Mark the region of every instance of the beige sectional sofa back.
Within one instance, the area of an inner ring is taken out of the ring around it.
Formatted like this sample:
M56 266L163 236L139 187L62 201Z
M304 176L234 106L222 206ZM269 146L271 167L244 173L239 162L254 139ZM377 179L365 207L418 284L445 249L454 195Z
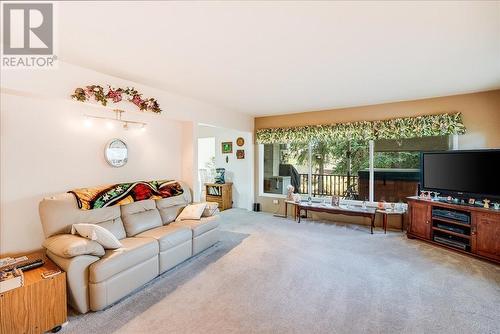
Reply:
M160 199L156 201L156 205L160 213L161 218L164 225L168 224L176 219L176 218L183 208L189 204L193 201L191 193L189 187L181 182L184 192L181 196Z
M147 230L162 226L162 222L159 211L157 210L155 201L151 199L152 200L145 200L124 205L121 206L121 213L127 237L132 237Z
M121 211L119 206L113 206L100 209L90 210L82 210L78 208L74 195L69 193L60 194L45 198L40 202L39 209L39 213L44 233L46 238L58 234L67 233L71 233L71 225L79 223L86 223L97 224L109 230L119 239L123 239L126 235L121 216Z
M164 199L139 201L120 206L114 206L91 210L82 210L78 208L76 200L73 194L68 193L64 193L45 198L40 203L39 208L39 212L44 233L46 238L57 234L70 233L72 224L83 223L97 224L109 230L119 239L132 236L146 230L172 222L186 205L192 202L192 196L188 185L183 182L180 182L184 192L182 195Z

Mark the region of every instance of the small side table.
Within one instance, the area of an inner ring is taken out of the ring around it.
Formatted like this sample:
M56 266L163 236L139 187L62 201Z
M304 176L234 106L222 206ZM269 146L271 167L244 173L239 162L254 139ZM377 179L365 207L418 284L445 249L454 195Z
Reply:
M285 201L285 212L284 216L285 220L287 218L288 210L288 205L292 205L293 209L294 207L293 214L294 220L298 219L297 218L298 212L298 203L294 201L286 200Z
M382 214L383 220L383 224L384 232L386 235L387 229L388 216L393 215L401 215L401 229L402 233L404 231L403 216L406 213L403 211L390 211L378 209L377 210L376 212Z
M232 202L233 204L232 195L232 182L227 182L223 184L211 183L205 183L206 197L206 201L216 202L219 203L219 210L222 211L232 208Z
M28 255L29 258L35 256L42 256L45 262L41 267L23 272L24 278L24 286L0 293L0 308L1 312L0 327L0 333L44 333L52 330L57 331L63 323L67 322L66 277L66 273L62 272L45 280L40 276L44 271L60 269L55 264L42 253L38 253Z

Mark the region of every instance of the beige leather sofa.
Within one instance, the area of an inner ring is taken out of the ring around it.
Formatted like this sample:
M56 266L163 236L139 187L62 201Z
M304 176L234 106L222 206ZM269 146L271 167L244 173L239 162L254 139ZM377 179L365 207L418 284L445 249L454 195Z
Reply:
M185 184L181 183L184 190L183 195L159 200L146 200L125 205L91 210L79 210L74 195L66 193L46 198L39 205L40 216L46 238L53 238L57 246L58 234L69 234L73 223L90 223L97 224L111 231L122 243L123 247L115 250L106 250L104 256L82 255L68 258L59 256L47 251L47 255L67 273L69 303L77 311L83 313L100 310L114 303L159 275L218 242L218 216L213 216L191 221L174 222L177 216L186 205L192 202L191 192Z

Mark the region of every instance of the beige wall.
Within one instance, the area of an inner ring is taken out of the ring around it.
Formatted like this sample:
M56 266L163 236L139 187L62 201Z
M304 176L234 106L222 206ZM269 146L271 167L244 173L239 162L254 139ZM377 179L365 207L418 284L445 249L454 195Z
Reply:
M366 106L274 116L255 118L255 129L279 127L292 127L297 126L357 121L366 120L376 120L450 112L461 112L468 133L459 137L459 149L486 148L500 148L500 90L493 90L484 92L443 97ZM258 196L259 168L258 154L255 154L256 202L260 202L264 211L273 212L284 212L284 206L283 202L280 198L278 206L272 203L273 198Z
M196 133L197 123L203 122L253 133L253 120L251 116L216 107L202 102L66 63L60 62L58 67L50 70L1 70L0 145L0 256L39 249L44 238L38 214L38 203L43 197L75 188L120 182L169 178L186 180L193 187L197 182L197 169ZM148 96L157 98L163 110L162 115L140 112L130 103L123 103L118 107L125 110L124 118L148 123L146 131L126 131L118 126L113 129L107 129L104 122L95 122L91 128L84 127L84 114L99 116L114 116L111 111L100 106L72 101L69 96L76 87L92 83L136 88ZM125 167L115 168L108 166L104 159L103 149L106 142L116 137L125 139L130 151L129 162Z
M39 249L44 238L38 214L38 203L43 197L81 187L140 180L161 179L167 178L180 179L183 173L182 158L182 148L178 141L171 138L181 138L183 134L182 122L157 117L151 114L135 115L136 114L123 115L128 119L140 120L148 123L145 131L137 129L125 130L119 126L109 129L104 121L94 121L91 127L85 126L83 114L96 112L94 108L70 101L62 101L1 94L1 198L0 254L24 252ZM124 167L114 168L108 165L104 158L104 146L111 138L121 138L127 143L129 151L129 161Z

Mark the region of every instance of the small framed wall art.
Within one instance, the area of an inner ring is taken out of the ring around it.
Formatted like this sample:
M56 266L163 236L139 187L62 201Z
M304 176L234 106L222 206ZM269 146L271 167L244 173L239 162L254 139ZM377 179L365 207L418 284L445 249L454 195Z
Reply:
M222 154L229 154L233 152L232 143L233 142L222 142Z
M243 137L238 137L236 141L236 144L240 147L244 145L245 141Z
M245 157L245 151L243 150L238 150L237 149L236 154L237 159L244 159Z

